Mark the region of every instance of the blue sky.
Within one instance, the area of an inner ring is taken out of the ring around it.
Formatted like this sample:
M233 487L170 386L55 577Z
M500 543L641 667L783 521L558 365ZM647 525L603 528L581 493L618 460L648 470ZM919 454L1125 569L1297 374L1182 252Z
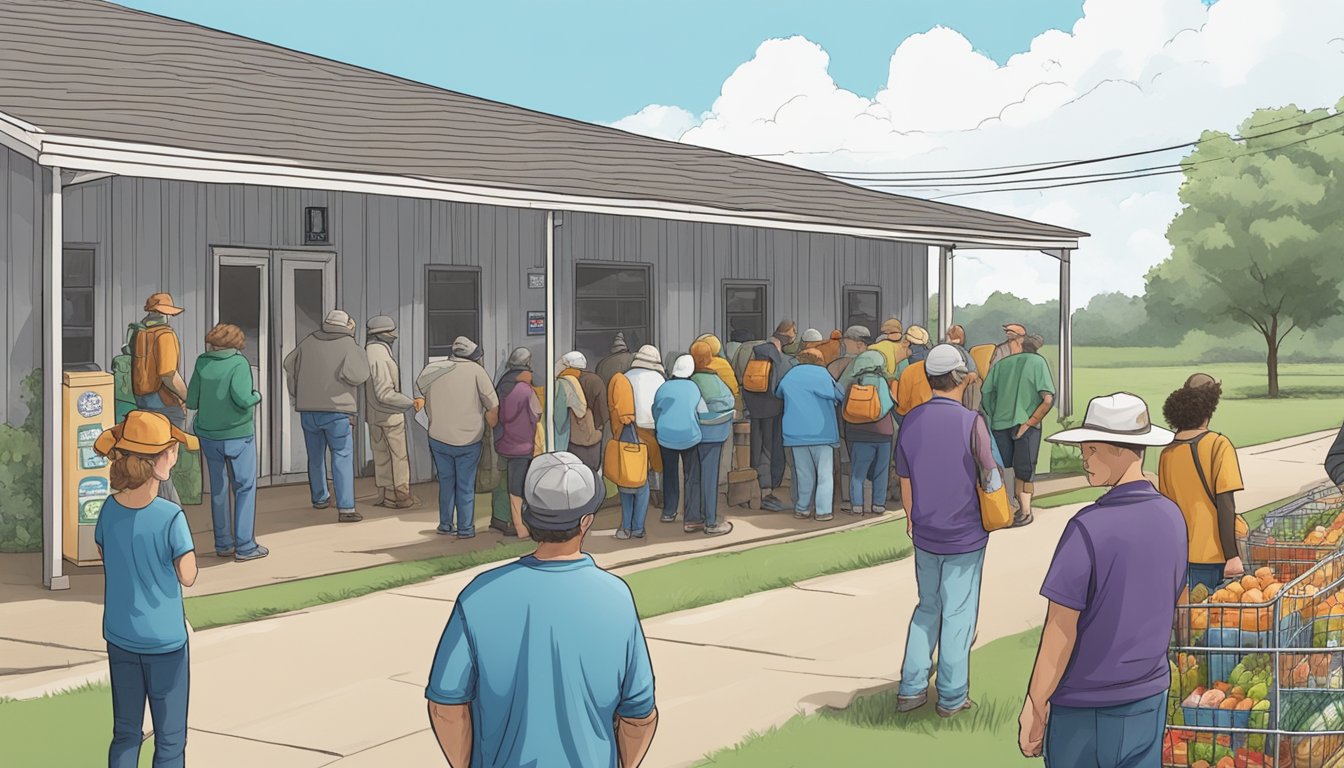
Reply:
M831 56L831 72L839 86L869 95L885 82L889 57L903 38L938 25L953 27L999 63L1028 47L1033 36L1052 28L1069 30L1082 13L1082 0L812 0L681 0L675 4L646 0L495 0L488 2L438 0L125 0L122 4L488 98L590 121L612 122L653 103L681 106L697 113L710 108L724 80L767 38L802 35L822 45Z

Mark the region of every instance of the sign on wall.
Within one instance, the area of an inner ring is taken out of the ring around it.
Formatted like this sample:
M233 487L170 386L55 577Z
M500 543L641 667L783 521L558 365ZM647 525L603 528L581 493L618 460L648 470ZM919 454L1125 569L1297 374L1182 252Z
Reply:
M531 336L541 336L546 334L546 316L544 311L528 311L526 320L527 326L526 331L526 335Z
M534 272L527 275L527 284L529 289L545 289L545 274L543 273Z

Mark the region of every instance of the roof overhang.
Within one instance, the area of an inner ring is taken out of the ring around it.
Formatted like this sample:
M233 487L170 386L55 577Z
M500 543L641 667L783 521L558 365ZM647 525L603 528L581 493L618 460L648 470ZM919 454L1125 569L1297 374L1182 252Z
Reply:
M541 210L584 212L825 233L966 249L1056 250L1077 248L1078 238L1044 238L1034 235L939 227L908 226L899 228L872 227L824 217L801 217L760 210L733 210L665 201L566 195L533 190L494 187L452 180L313 168L279 158L216 153L162 146L55 135L0 112L0 143L44 166L82 171L75 182L108 175L216 183L226 183L350 192Z

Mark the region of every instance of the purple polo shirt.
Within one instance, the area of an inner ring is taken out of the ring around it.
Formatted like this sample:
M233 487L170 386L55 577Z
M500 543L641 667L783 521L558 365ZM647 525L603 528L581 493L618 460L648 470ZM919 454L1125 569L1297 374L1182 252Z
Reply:
M935 555L955 555L977 551L986 547L988 535L983 526L976 486L977 467L970 450L971 429L978 416L958 402L936 395L932 400L916 407L905 417L899 432L895 459L898 476L911 479L912 499L910 515L914 544L919 549ZM989 438L982 421L980 446L985 456L989 456Z
M1168 649L1178 596L1185 582L1187 547L1185 524L1179 508L1145 480L1118 485L1075 516L1066 525L1040 593L1050 601L1080 611L1077 642L1063 677L1051 701L1054 706L1100 708L1135 702L1169 689Z

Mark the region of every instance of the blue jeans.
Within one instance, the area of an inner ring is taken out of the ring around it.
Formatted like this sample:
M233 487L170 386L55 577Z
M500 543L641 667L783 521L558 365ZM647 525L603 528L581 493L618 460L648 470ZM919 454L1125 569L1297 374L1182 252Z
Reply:
M1043 751L1045 764L1049 768L1146 768L1160 765L1164 730L1166 722L1166 690L1150 697L1126 704L1101 708L1077 708L1052 705L1047 726Z
M469 538L475 536L474 521L474 509L477 469L482 453L482 443L465 446L453 446L430 438L429 443L437 471L439 490L439 529L446 531L455 529L459 538ZM456 507L456 526L454 526L454 507Z
M794 495L795 511L799 513L806 512L812 504L815 496L816 517L831 516L834 489L833 466L833 445L818 445L816 446L793 446L794 473L797 484Z
M249 554L256 550L255 531L255 499L257 472L257 455L254 435L241 438L218 440L200 438L201 451L205 459L210 485L210 499L214 532L214 545L217 553L233 549L239 554ZM232 491L232 517L230 513L230 491Z
M139 762L145 702L149 701L155 741L152 765L156 768L175 768L183 766L188 724L189 664L188 646L166 654L137 654L107 643L112 693L114 731L108 758L109 768L136 768Z
M326 455L329 449L332 457L332 470L337 506L339 511L353 511L355 507L354 490L353 429L350 414L327 412L304 412L300 414L308 458L308 475L312 503L321 505L330 499L326 481Z
M621 528L633 534L643 533L649 504L650 488L647 482L638 489L619 489L622 511L622 523Z
M676 516L681 496L681 483L682 479L681 466L684 462L686 470L686 481L689 487L690 466L694 460L694 447L680 451L659 445L659 449L662 457L664 482L663 487L663 507L662 516L671 518ZM690 515L693 501L688 490L685 510L688 520Z
M888 494L889 468L891 462L892 448L890 441L883 440L879 442L849 442L851 470L850 481L850 502L854 509L859 510L864 509L863 487L865 479L871 482L871 499L870 508L875 511L885 511Z
M915 565L919 600L910 622L899 690L899 696L914 697L927 690L935 645L938 657L937 680L938 704L945 709L955 709L966 702L969 692L969 656L975 636L985 549L957 555L938 555L915 548Z
M688 452L687 485L686 523L702 523L711 527L717 525L718 492L719 482L719 466L723 443L703 442Z
M1187 579L1189 588L1193 590L1196 585L1201 584L1205 585L1210 592L1216 591L1224 578L1225 564L1217 563L1210 564L1202 563L1187 563Z

